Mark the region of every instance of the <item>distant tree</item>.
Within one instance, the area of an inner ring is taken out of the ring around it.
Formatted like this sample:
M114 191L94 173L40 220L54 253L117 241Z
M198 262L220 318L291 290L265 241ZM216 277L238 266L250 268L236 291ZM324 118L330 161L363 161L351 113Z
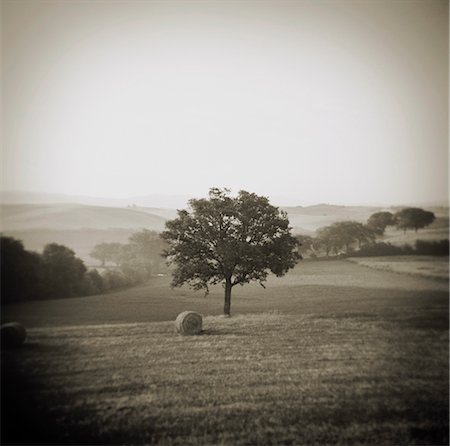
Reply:
M132 285L133 284L130 278L123 273L119 271L113 270L106 270L102 275L104 289L106 290L111 289L120 288Z
M173 275L172 286L180 286L187 283L195 289L205 289L208 293L208 284L223 283L225 290L224 314L230 315L232 288L236 285L243 285L252 281L258 281L262 286L270 271L278 276L284 275L289 269L294 267L300 257L297 251L298 242L291 234L287 214L270 204L267 198L241 190L235 198L231 197L229 190L214 188L210 190L208 199L193 199L189 201L190 210L180 210L176 219L166 222L166 229L161 236L169 245L165 252L168 261L176 266Z
M118 264L121 272L134 283L140 283L145 281L154 273L165 269L164 262L162 256L163 250L166 245L157 232L145 229L129 236L129 243L121 246L120 252L118 256Z
M148 279L155 272L159 272L166 269L162 254L165 244L157 232L145 229L131 235L127 244L117 243L102 243L95 246L90 253L90 256L100 261L103 268L108 262L114 263L122 275L118 274L116 276L108 278L107 282L111 284L124 283L123 276L128 283L141 283Z
M383 235L385 231L387 226L394 226L396 223L396 221L393 214L390 212L384 211L386 212L378 212L371 215L368 220L367 226L374 231L376 235Z
M415 245L415 253L421 255L445 256L449 255L449 239L444 239L442 240L433 240L429 241L423 240L416 240Z
M342 245L340 243L337 238L336 233L331 226L328 226L317 229L317 238L327 257L328 257L331 251L335 252L339 250Z
M76 296L83 296L101 293L109 289L132 285L134 282L120 271L108 271L102 276L95 270L87 271L83 261L75 256L75 252L65 246L53 243L46 246L42 254L26 251L22 242L11 237L0 237L1 249L1 303L5 304L28 300L71 297Z
M372 228L368 226L358 222L353 222L355 223L354 228L354 234L356 239L358 243L358 248L360 249L364 246L371 243L375 242L376 238L376 232Z
M129 244L136 256L147 271L149 275L153 272L160 271L162 262L162 254L165 248L167 247L165 243L157 232L145 229L141 231L133 234L129 238Z
M317 246L317 244L316 240L312 237L307 235L297 235L296 238L298 242L299 250L302 254L313 253L314 255L315 249L315 242Z
M322 241L319 237L314 237L306 235L297 235L296 237L299 243L299 251L302 256L307 255L311 257L317 257L324 245Z
M42 268L40 255L33 252L26 251L22 242L11 237L2 236L0 239L0 246L1 258L0 262L1 268L1 300L2 304L17 302L25 300L37 299L41 298L42 290L40 284L41 267Z
M317 234L320 241L325 250L327 257L332 250L337 255L345 247L345 253L349 254L353 244L357 242L359 247L360 247L375 240L375 234L373 230L359 222L351 221L341 221L325 227L318 229Z
M406 208L401 210L395 214L396 224L399 229L403 229L405 233L409 229L414 229L416 233L418 230L427 226L431 224L436 218L433 212L426 211L420 208Z
M83 287L83 295L88 295L97 294L101 293L106 290L106 288L102 277L96 269L87 271L85 275Z
M99 260L101 263L101 267L105 266L106 262L113 262L118 264L119 260L121 247L124 246L120 243L102 243L96 245L90 253L90 257Z
M145 258L137 252L137 247L130 244L124 244L121 249L119 259L119 268L126 278L127 278L133 283L141 283L146 281L150 277L152 269L151 268L151 260Z
M42 256L43 272L43 284L46 297L51 298L59 298L76 296L82 294L83 285L85 277L84 277L87 270L82 260L76 257L74 251L63 245L52 243L45 246Z

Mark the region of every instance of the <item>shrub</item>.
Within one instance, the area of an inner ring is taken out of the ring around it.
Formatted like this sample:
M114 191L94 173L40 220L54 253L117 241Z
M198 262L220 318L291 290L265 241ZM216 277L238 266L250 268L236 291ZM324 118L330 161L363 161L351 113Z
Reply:
M417 240L415 244L415 248L416 254L423 255L445 256L449 256L449 240L447 239L437 241L433 241Z
M384 256L389 256L400 255L405 254L406 247L395 246L389 243L382 242L378 242L373 244L364 246L358 251L353 254L356 257L361 257Z
M115 270L108 270L102 275L104 285L104 289L106 290L124 287L132 284L130 279L126 277L123 273Z

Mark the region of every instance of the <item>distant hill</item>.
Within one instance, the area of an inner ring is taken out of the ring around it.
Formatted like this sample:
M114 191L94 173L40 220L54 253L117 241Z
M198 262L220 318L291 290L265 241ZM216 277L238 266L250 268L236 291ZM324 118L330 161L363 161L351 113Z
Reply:
M77 256L81 258L89 267L94 267L99 265L98 260L94 260L89 255L95 245L102 243L109 243L113 242L126 244L130 236L138 230L128 229L76 229L72 230L68 229L63 230L53 229L31 229L27 230L8 230L2 231L3 235L12 237L22 241L27 250L41 252L45 246L50 243L57 243L66 246L75 251Z
M295 232L302 233L306 235L317 230L319 228L333 223L337 221L352 220L363 222L367 221L371 214L382 210L385 208L366 206L343 206L324 204L312 205L314 206L283 207L282 209L288 213L290 223Z
M44 204L71 203L100 206L115 207L120 207L133 206L176 209L180 209L186 207L188 201L191 197L184 195L156 194L156 193L140 196L121 198L114 198L96 197L77 195L78 196L54 193L47 193L28 191L0 191L0 203L5 204Z
M175 209L162 207L141 207L136 205L110 206L99 206L71 203L37 203L33 204L0 204L1 218L1 230L4 234L23 240L26 249L40 251L48 243L54 242L66 245L75 251L88 264L93 265L97 262L89 257L89 253L96 244L104 242L115 242L126 243L131 234L145 228L159 232L164 229L166 221L175 218L177 214ZM283 207L282 209L287 212L294 233L314 236L317 229L337 221L350 220L366 222L370 215L381 210L396 212L399 208L387 208L367 206L341 206L325 204L311 206ZM425 209L435 212L438 218L430 227L416 235L420 238L448 238L448 207L430 207ZM386 238L395 243L411 242L412 233L407 237L392 230Z
M63 230L70 230L86 228L95 229L107 229L116 228L139 229L146 228L151 230L160 231L164 229L164 225L167 218L151 213L149 209L145 211L132 208L128 208L93 206L78 204L2 204L1 208L1 227L3 231L10 230L50 229Z
M76 230L85 228L96 229L111 229L115 228L130 229L139 229L146 228L151 230L160 231L164 230L165 221L175 218L177 214L176 210L172 208L144 207L133 205L117 207L88 205L72 203L52 203L48 204L0 204L1 216L1 227L3 231L10 230L52 229L59 230ZM341 206L326 204L321 204L310 206L284 207L280 208L287 212L291 225L297 233L312 233L320 227L328 225L337 221L350 220L365 222L373 213L385 210L396 212L400 207L387 208L367 206ZM448 218L448 207L431 207L426 209L434 212L439 219Z

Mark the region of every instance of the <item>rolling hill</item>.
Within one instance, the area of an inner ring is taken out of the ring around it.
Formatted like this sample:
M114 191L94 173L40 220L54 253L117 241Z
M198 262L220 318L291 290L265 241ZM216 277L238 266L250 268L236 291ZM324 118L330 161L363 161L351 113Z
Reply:
M166 219L160 215L153 214L150 209L143 211L132 208L93 206L78 204L2 204L1 209L1 227L3 231L14 230L46 229L65 230L71 230L87 228L94 229L109 229L116 228L139 229L145 228L157 231L163 230Z
M104 206L75 203L4 203L0 205L1 215L1 227L2 233L22 240L27 249L39 251L48 243L54 242L66 245L72 249L89 265L95 264L88 254L96 244L106 242L126 243L131 234L145 228L159 232L163 230L166 221L175 218L177 214L174 208L130 206ZM400 208L385 208L369 206L341 206L325 204L311 206L281 207L287 213L295 234L314 235L318 228L331 224L337 221L350 220L365 222L371 214L383 210L395 212ZM415 234L408 232L405 236L402 231L389 230L385 240L397 244L415 242L411 238L439 239L448 238L448 207L428 207L438 218L430 227Z
M65 203L61 204L1 204L1 230L4 235L13 237L22 241L27 250L41 251L46 244L55 242L69 247L91 267L97 263L88 255L96 244L107 242L113 242L126 243L132 233L144 229L162 232L166 220L175 216L175 210L155 209L149 208L107 207Z

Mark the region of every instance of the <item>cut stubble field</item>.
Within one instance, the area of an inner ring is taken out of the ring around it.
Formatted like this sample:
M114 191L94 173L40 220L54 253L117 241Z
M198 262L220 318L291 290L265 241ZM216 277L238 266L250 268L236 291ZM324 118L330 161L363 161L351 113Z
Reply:
M302 262L284 278L269 280L267 290L251 285L232 290L232 318L220 317L223 289L215 288L208 297L183 289L170 290L168 277L156 277L147 285L102 296L25 304L10 306L3 313L3 318L22 320L29 329L29 339L21 350L2 351L3 427L3 445L11 442L73 444L368 444L448 444L448 283L368 269L345 261ZM182 337L174 333L172 320L186 308L206 314L202 335Z
M360 265L379 270L400 273L420 277L431 278L445 281L449 281L449 257L423 256L405 255L403 256L369 257L350 258L349 260Z

